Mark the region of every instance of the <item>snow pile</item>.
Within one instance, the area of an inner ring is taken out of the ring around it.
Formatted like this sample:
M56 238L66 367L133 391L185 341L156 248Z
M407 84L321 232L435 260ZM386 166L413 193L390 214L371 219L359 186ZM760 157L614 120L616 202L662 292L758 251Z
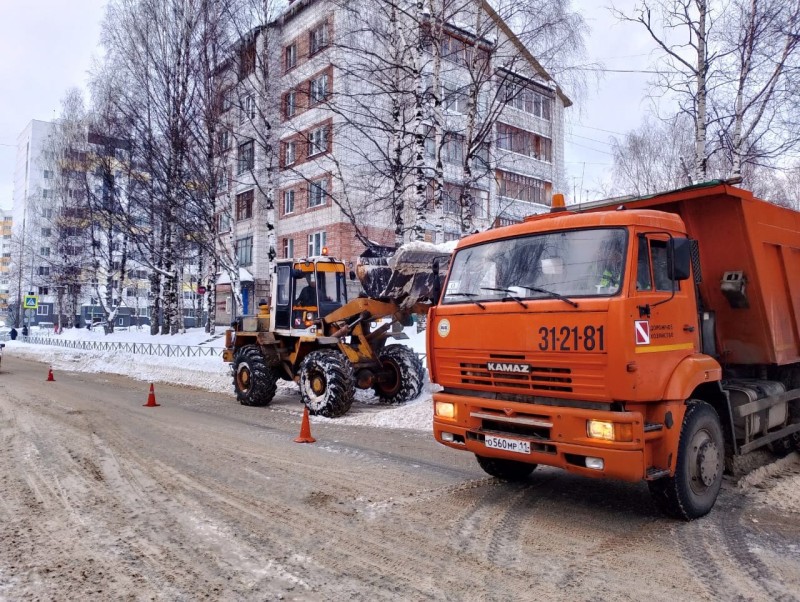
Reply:
M739 487L752 495L762 503L771 508L778 509L789 512L800 512L800 454L794 453L753 471L742 478L739 482Z
M146 382L176 384L234 396L229 365L218 356L208 357L167 357L117 352L84 351L53 346L23 343L18 341L6 341L5 352L9 355L35 360L50 364L54 370L94 373L118 374ZM432 411L431 386L427 379L422 394L415 400L400 406L382 406L370 391L357 391L356 402L345 417L333 419L313 417L314 422L331 420L335 423L428 431L432 430ZM147 329L121 330L105 336L102 331L69 328L59 335L33 330L33 337L45 336L65 340L83 340L109 342L148 343L166 345L199 345L219 348L224 347L224 335L220 333L212 337L200 327L177 335L152 336ZM399 341L419 353L425 353L425 332L418 333L413 325L405 330L410 339ZM298 395L297 385L280 380L278 395Z

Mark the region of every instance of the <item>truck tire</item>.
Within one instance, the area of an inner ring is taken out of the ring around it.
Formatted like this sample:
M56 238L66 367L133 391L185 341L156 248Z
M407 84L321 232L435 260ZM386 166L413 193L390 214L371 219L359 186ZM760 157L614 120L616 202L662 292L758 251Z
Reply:
M526 478L537 468L537 464L494 458L484 457L476 454L476 458L479 465L487 474L500 479L508 481L520 481Z
M299 386L302 400L311 415L319 415L330 418L342 416L349 410L354 400L355 388L355 379L352 365L341 352L333 350L318 350L310 353L305 357L300 366L300 381Z
M706 515L712 508L716 500L721 486L724 467L724 440L719 418L714 408L706 402L695 400L689 400L681 429L675 472L674 476L648 482L649 489L655 503L663 513L671 517L689 521Z
M270 404L277 391L277 377L274 371L267 364L259 348L255 345L247 345L237 350L233 362L233 382L237 398L242 405L251 406L265 406Z
M385 346L378 355L383 368L391 374L390 380L376 383L373 388L380 401L387 404L402 403L412 400L420 395L424 379L424 369L421 361L416 353L407 346L399 344Z

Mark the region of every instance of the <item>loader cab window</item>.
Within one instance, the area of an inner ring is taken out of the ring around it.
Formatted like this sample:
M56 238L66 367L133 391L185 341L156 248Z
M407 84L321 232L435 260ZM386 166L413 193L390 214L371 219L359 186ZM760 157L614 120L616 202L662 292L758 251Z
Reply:
M291 314L291 265L286 264L277 266L275 300L275 329L286 329L290 328Z
M680 282L670 280L668 269L669 263L669 248L667 240L648 237L640 234L637 267L637 291L647 291L670 292L680 290Z
M277 282L276 301L277 305L288 305L290 301L290 278L291 268L287 265L282 265L277 267Z

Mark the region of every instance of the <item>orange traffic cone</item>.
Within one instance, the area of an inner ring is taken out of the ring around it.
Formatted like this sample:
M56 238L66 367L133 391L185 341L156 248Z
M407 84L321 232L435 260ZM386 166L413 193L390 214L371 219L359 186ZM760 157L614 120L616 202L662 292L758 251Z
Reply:
M156 407L161 405L156 402L154 391L154 386L151 382L147 403L143 407Z
M305 407L301 424L300 434L294 441L298 443L312 443L317 440L311 436L310 427L308 407Z
M50 366L48 374L46 381L48 382L55 381L52 369L52 367Z

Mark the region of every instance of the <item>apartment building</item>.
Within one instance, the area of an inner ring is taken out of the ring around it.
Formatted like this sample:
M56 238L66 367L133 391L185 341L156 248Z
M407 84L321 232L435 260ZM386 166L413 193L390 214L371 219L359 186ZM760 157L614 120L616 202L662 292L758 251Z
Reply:
M4 210L0 209L0 319L4 319L7 316L8 310L11 275L12 239L13 217L10 210Z
M119 188L124 194L124 167L129 158L128 142L87 131L85 139L75 142L75 148L56 150L59 123L31 120L18 137L12 214L14 250L10 257L10 305L15 308L25 293L37 294L39 302L35 315L25 317L25 323L51 325L58 322L57 309L62 307L62 323L72 322L80 326L101 320L103 313L99 297L105 293L106 272L94 270L90 251L88 211L86 207L86 187L99 198L105 198L110 180L97 175L97 162L103 160L110 166ZM149 322L147 297L149 271L134 256L129 256L123 287L113 278L113 286L122 290L122 296L112 301L119 306L116 326L125 326ZM122 247L112 240L111 271L118 271ZM7 258L0 257L0 269Z
M404 161L417 160L417 177L392 182L392 114L411 124L415 108L407 105L420 81L409 82L407 72L398 77L396 96L383 78L380 62L391 52L389 14L378 10L383 3L324 0L294 0L277 20L252 32L222 74L226 90L218 148L224 170L218 226L220 244L239 260L239 284L246 314L255 310L255 300L269 296L269 247L280 257L307 257L327 252L353 264L367 242L389 246L413 236L411 224L420 221L419 180L431 191L437 153L442 157L443 187L441 205L425 204L421 227L426 241L458 239L463 229L464 210L458 198L469 188L471 223L476 230L512 223L548 208L553 190L564 190L564 110L572 103L486 1L476 0L471 8L449 16L440 33L441 63L434 74L433 48L429 40L418 57L422 88L442 87L439 149L429 115L423 116L424 149L403 147ZM220 273L217 284L218 322L226 323L232 314L230 275ZM480 127L485 129L469 175L465 177L464 156L475 145ZM486 76L481 88L469 86L475 79L475 53L479 53ZM260 77L257 53L270 55L270 78ZM259 125L269 120L269 140ZM470 101L480 107L470 120ZM474 23L485 23L485 31L476 31ZM426 28L424 20L413 26Z

